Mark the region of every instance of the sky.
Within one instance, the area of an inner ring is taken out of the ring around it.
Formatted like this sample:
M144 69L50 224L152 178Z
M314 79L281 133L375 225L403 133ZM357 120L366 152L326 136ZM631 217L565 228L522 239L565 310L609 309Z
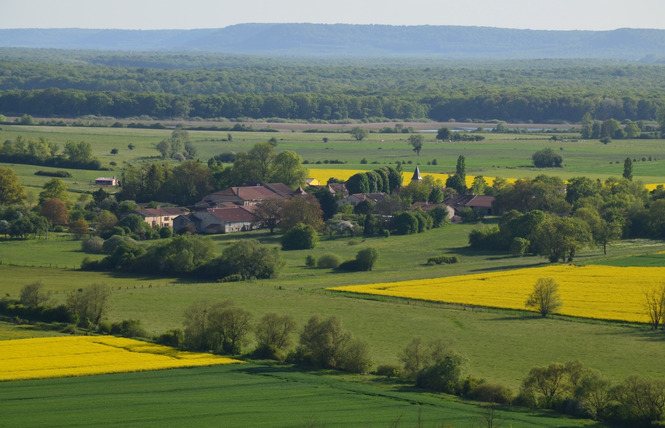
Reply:
M665 29L664 0L403 0L159 0L0 0L0 28L38 28L169 29L219 28L242 23L323 23L409 25L446 25L479 26L542 30L610 30L620 28L650 28Z

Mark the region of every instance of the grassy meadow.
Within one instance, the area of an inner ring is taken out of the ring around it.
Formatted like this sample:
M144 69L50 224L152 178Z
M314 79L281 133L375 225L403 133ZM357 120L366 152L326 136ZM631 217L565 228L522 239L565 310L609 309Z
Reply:
M632 374L663 379L662 348L665 337L644 325L558 317L544 319L523 310L506 310L328 291L328 287L436 278L549 265L543 257L516 258L497 253L469 251L468 234L477 224L462 224L405 236L330 239L323 236L316 249L282 252L286 265L278 279L225 283L217 283L77 270L84 256L79 241L52 232L47 239L20 241L0 240L0 295L16 298L24 285L41 280L55 303L63 303L68 292L101 281L113 287L109 320L139 319L153 335L182 326L182 312L194 301L232 299L258 319L268 311L292 315L301 327L314 313L325 317L337 315L355 336L368 343L375 366L399 363L398 355L412 338L442 339L467 358L469 374L505 385L516 391L530 367L577 359L617 382ZM248 365L0 383L3 422L10 426L86 426L104 423L160 426L165 423L236 426L415 426L482 426L483 409L435 394L418 393L405 385L384 384L373 378L297 372L284 367ZM569 141L550 141L551 134L486 134L483 142L440 143L428 132L420 157L407 145L408 134L371 134L359 143L346 133L258 132L231 132L233 141L226 141L228 132L189 131L202 161L222 152L243 150L273 137L278 140L277 150L296 150L312 168L366 170L397 161L407 162L405 172L418 164L424 173L453 173L458 155L466 156L467 174L509 178L533 177L542 173L569 178L582 175L603 180L623 173L623 159L635 157L634 176L645 183L665 183L665 147L660 140L623 140L604 145L596 140L573 142L573 134L558 134ZM71 190L91 193L95 176L120 175L125 165L158 159L154 146L172 131L116 128L2 126L0 140L44 137L63 146L66 141L88 141L103 164L117 163L111 171L70 171L74 177L64 180ZM665 266L664 242L639 240L618 242L604 255L599 247L576 253L576 263L622 266ZM305 257L333 253L347 260L369 245L378 249L380 258L372 272L341 273L305 267ZM505 426L576 426L580 422L558 417L500 411L499 418ZM566 168L541 170L530 167L532 153L546 146L560 150ZM34 202L42 184L50 178L33 175L46 167L2 164L16 170ZM239 239L254 238L266 245L279 247L279 236L258 232L212 236L219 251ZM0 324L0 340L60 334L20 325ZM460 264L426 266L427 258L441 254L459 255ZM315 163L339 159L346 164ZM436 158L438 165L426 165Z

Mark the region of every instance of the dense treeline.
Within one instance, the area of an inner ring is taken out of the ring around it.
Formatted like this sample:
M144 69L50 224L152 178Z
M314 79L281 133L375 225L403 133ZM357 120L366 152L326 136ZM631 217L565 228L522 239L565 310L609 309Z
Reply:
M665 74L661 65L621 65L544 62L482 63L467 65L425 64L420 60L409 63L352 63L339 65L323 61L308 65L295 61L266 59L262 62L232 58L226 67L216 63L214 68L204 68L196 61L188 68L190 57L168 68L153 57L146 59L146 67L109 66L13 61L0 61L0 112L6 115L22 115L72 117L88 115L123 117L150 116L157 119L172 118L278 118L309 120L421 119L426 118L435 120L498 119L508 121L561 121L580 122L587 111L596 120L654 120L659 107L665 104ZM99 62L128 63L103 57Z
M438 121L456 120L497 119L508 121L559 122L579 122L587 112L600 121L612 118L619 120L653 120L657 118L658 109L665 104L665 95L661 93L645 94L630 92L615 95L550 88L498 89L478 88L461 91L426 95L410 94L388 95L327 94L306 92L291 94L246 94L180 95L150 92L98 92L75 90L61 90L53 88L36 90L11 90L0 93L0 110L6 115L27 115L53 117L107 116L120 118L146 116L158 119L175 118L280 118L298 120L317 120L420 119L427 118Z

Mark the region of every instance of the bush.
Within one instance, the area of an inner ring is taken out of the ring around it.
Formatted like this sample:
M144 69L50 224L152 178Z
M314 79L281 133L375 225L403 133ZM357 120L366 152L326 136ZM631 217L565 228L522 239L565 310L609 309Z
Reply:
M316 259L310 254L311 255L307 255L305 261L305 265L308 267L315 267L316 265Z
M126 242L132 244L137 244L137 242L131 238L119 235L113 235L105 241L102 246L102 251L107 254L112 254L121 244Z
M515 237L512 241L509 250L512 255L517 256L524 256L526 253L530 245L530 241L527 239L519 237Z
M89 253L101 253L103 247L104 241L102 238L94 236L96 237L91 237L82 241L82 251Z
M394 365L381 365L379 366L378 366L375 372L376 375L388 377L388 378L397 377L400 375L400 369L398 366Z
M460 381L463 369L463 359L456 355L448 355L438 359L432 364L419 371L416 377L416 386L427 389L450 394L460 394L462 385Z
M311 225L307 225L302 223L298 223L285 234L283 236L281 240L282 248L284 250L311 249L315 248L318 242L318 233Z
M111 334L118 335L131 338L137 337L146 338L150 336L145 329L141 325L141 320L124 320L120 322L116 322L111 324Z
M165 332L156 338L156 342L159 344L176 348L180 347L184 340L184 335L182 330L178 329L173 329Z
M321 255L317 261L317 268L330 268L334 269L339 267L341 263L341 259L335 254L328 253L328 254Z
M440 256L430 257L427 262L427 265L442 264L449 264L458 263L460 259L456 256L438 255Z
M513 394L510 388L499 384L487 383L481 383L470 390L467 397L473 400L491 403L504 404L510 404L513 398Z
M378 258L378 251L374 248L370 247L359 251L356 256L356 266L357 270L364 271L371 271L375 263Z

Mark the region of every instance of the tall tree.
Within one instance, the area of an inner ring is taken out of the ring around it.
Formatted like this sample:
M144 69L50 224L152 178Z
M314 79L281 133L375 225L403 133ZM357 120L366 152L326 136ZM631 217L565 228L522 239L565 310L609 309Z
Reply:
M633 175L633 165L632 160L628 157L627 157L624 162L624 166L623 177L627 179L632 181Z
M272 168L273 172L270 178L272 182L282 183L292 188L296 188L305 184L309 171L302 164L302 158L296 152L286 150L281 152L276 155L272 163Z
M50 198L43 201L40 205L40 215L47 218L54 225L66 225L69 221L68 210L65 204L60 200L56 198Z
M66 186L62 180L58 178L54 178L44 183L42 192L40 192L39 197L40 203L48 199L56 198L68 205L71 203L67 193L67 189Z
M424 139L423 135L419 134L412 134L408 139L408 144L412 146L413 147L413 151L418 155L419 155L422 149L424 141Z
M0 166L0 205L6 205L22 203L26 196L25 193L24 188L20 185L18 176L12 168Z

